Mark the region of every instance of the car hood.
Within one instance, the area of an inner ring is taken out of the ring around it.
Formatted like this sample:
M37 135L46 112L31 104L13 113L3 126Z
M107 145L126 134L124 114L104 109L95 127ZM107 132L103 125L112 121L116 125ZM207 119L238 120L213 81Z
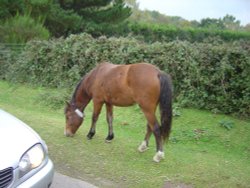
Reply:
M42 141L38 134L29 127L24 123L18 119L4 111L0 110L0 153L1 151L0 160L0 169L5 169L3 168L11 167L16 168L18 165L20 159L25 152L31 147L37 143L41 143Z

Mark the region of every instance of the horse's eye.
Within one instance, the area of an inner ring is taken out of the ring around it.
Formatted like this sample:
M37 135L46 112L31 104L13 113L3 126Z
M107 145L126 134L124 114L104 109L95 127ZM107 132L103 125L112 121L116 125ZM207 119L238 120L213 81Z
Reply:
M71 121L72 120L72 116L67 116L66 119L67 121Z

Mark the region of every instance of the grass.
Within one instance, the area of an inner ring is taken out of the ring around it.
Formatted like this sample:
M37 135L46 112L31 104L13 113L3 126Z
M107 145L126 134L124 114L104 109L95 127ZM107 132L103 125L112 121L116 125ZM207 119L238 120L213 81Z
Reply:
M137 152L137 148L144 137L146 126L146 122L142 114L137 106L125 108L114 108L114 128L115 138L112 143L108 144L104 141L107 135L107 126L104 108L97 124L97 133L91 141L87 141L86 137L90 124L92 109L92 105L89 105L85 112L87 118L74 138L67 138L63 135L64 127L64 121L63 106L56 102L57 108L49 106L45 96L51 93L59 99L62 92L62 98L65 98L65 91L45 88L34 88L23 85L12 85L4 81L0 81L0 107L5 110L15 115L36 130L46 142L49 148L49 153L55 165L57 171L70 176L88 181L100 187L163 187L166 182L171 182L176 185L180 184L184 184L196 187L250 187L250 121L237 119L224 115L213 114L209 112L192 109L181 109L181 115L174 118L172 131L169 142L165 146L165 159L158 164L155 163L151 160L155 153L155 147L154 138L152 137L150 143L150 149L144 153ZM230 130L225 125L230 124Z

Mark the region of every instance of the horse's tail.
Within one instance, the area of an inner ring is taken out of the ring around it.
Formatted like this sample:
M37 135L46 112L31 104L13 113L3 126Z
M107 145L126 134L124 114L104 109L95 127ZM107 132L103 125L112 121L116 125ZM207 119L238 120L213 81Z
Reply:
M172 84L171 77L161 72L158 76L160 81L160 92L159 103L161 118L161 135L164 141L168 139L171 130L172 118Z

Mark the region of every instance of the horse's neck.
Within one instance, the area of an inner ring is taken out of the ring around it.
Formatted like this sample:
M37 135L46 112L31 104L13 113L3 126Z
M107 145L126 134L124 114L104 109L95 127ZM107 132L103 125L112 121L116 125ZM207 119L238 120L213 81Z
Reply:
M87 93L86 89L83 84L82 82L81 85L76 92L75 97L74 95L74 99L72 99L77 107L82 111L84 111L85 107L87 106L91 99L91 98Z
M74 102L80 110L84 111L85 108L88 104L92 98L90 93L91 89L91 85L92 86L99 68L102 66L100 64L99 66L90 71L87 75L85 75L83 79L81 81L77 87L77 88L73 97Z

